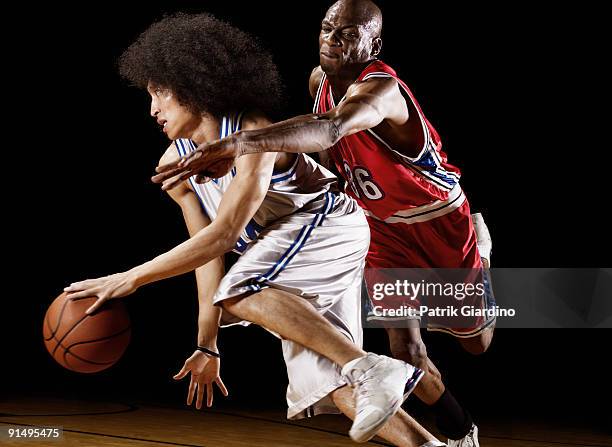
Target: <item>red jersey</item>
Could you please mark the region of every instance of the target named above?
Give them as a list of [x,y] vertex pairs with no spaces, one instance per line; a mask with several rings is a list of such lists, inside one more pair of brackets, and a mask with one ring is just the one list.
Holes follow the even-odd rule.
[[[371,129],[363,131],[344,137],[330,149],[330,155],[337,168],[347,180],[347,193],[356,199],[369,216],[391,223],[413,223],[427,221],[448,213],[460,207],[466,200],[458,184],[460,176],[459,169],[449,164],[446,155],[441,149],[442,145],[439,135],[426,118],[410,90],[393,69],[381,61],[377,60],[369,64],[360,75],[356,82],[362,82],[375,77],[394,78],[398,83],[409,106],[410,112],[416,111],[422,127],[424,144],[417,157],[409,157],[394,149]],[[324,73],[315,100],[314,113],[324,113],[333,108],[336,104],[329,81]]]

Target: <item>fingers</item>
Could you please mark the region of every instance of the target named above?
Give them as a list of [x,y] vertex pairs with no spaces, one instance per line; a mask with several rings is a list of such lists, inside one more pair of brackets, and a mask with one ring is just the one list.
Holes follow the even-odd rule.
[[200,410],[202,408],[202,404],[204,392],[204,387],[202,383],[199,383],[197,389],[196,409]]
[[185,167],[184,163],[189,160],[194,159],[200,158],[202,154],[196,151],[186,155],[183,157],[173,162],[163,165],[157,166],[155,170],[158,173],[150,179],[155,183],[162,183],[171,178],[176,176],[180,173],[185,171]]
[[95,296],[96,294],[90,290],[81,290],[83,291],[75,292],[69,292],[68,290],[67,298],[72,300],[90,297]]
[[[94,304],[88,308],[85,312],[88,315],[90,315],[97,311],[106,301],[106,299],[104,298],[98,298]],[[86,292],[81,292],[84,293]],[[74,294],[77,295],[79,294]]]
[[97,301],[84,312],[89,315],[98,310],[108,299],[108,297],[100,295],[101,290],[99,286],[101,278],[98,279],[88,280],[73,283],[69,286],[64,288],[64,292],[67,292],[67,298],[73,300],[98,296]]
[[210,180],[211,182],[211,178],[205,175],[199,174],[198,176],[197,174],[195,181],[199,184],[204,184],[209,182]]
[[[200,410],[202,408],[202,404],[204,400],[204,394],[206,391],[206,406],[210,408],[213,404],[214,397],[213,382],[199,382],[196,376],[192,375],[189,387],[187,399],[187,405],[189,406],[193,404],[194,396],[196,400],[195,405],[196,409]],[[229,395],[228,391],[220,377],[214,380],[217,385],[225,397]],[[173,377],[179,379],[185,376],[188,371],[181,375],[184,369]]]
[[207,407],[211,408],[213,401],[213,387],[211,382],[208,382],[207,384],[206,382],[207,401]]
[[171,178],[167,180],[162,183],[162,190],[166,191],[174,188],[186,180],[194,174],[192,171],[186,171],[181,174]]
[[221,378],[219,377],[218,376],[215,380],[215,382],[221,391],[224,396],[226,397],[229,395],[228,391]]
[[107,277],[102,278],[94,279],[90,279],[82,281],[72,283],[67,287],[63,288],[65,292],[75,292],[90,289],[94,286],[98,285],[101,281]]
[[195,392],[197,387],[197,383],[193,375],[192,374],[188,391],[187,402],[188,407],[192,404]]
[[197,160],[203,156],[204,152],[200,150],[196,150],[181,158],[178,163],[178,167],[184,169],[188,167],[191,163]]
[[170,169],[168,170],[153,176],[151,179],[154,183],[162,183],[166,180],[175,176],[184,171],[183,170],[183,169],[176,167],[178,168]]
[[182,379],[189,373],[189,369],[187,365],[187,363],[185,363],[182,368],[177,374],[173,376],[173,379],[177,380],[181,380]]
[[179,163],[181,160],[181,158],[178,159],[163,165],[158,165],[155,170],[158,173],[163,173],[177,168]]

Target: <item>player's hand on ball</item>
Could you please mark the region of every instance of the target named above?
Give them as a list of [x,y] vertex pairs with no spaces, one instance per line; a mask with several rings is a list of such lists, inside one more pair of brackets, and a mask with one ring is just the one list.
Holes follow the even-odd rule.
[[90,279],[73,283],[63,290],[68,293],[68,299],[76,299],[94,296],[98,298],[95,303],[86,310],[86,314],[91,314],[97,311],[103,304],[109,300],[126,296],[131,294],[136,291],[138,287],[129,272],[123,272],[95,279]]
[[196,408],[201,409],[204,396],[204,391],[206,391],[206,399],[207,407],[211,407],[213,402],[213,382],[219,388],[224,396],[228,397],[228,392],[222,380],[219,375],[220,369],[220,359],[215,357],[208,356],[202,352],[196,350],[193,355],[186,360],[184,365],[180,371],[173,377],[176,381],[182,379],[191,373],[190,382],[187,399],[187,405],[191,405],[196,395]]
[[240,154],[237,145],[220,144],[219,140],[215,142],[202,144],[194,151],[173,162],[163,165],[157,167],[155,172],[159,173],[151,178],[154,183],[162,183],[162,190],[168,190],[175,187],[192,176],[196,176],[196,182],[201,183],[205,183],[209,181],[213,178],[218,178],[223,176],[230,172]]

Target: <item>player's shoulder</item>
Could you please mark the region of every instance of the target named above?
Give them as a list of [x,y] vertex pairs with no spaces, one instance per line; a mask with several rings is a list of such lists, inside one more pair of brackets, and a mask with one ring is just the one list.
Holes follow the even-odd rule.
[[270,119],[267,115],[261,111],[257,110],[251,110],[245,112],[242,118],[241,123],[240,130],[251,130],[258,129],[269,126],[274,122]]
[[396,94],[401,95],[397,81],[392,77],[373,77],[365,79],[358,80],[349,86],[346,96],[348,98],[354,95],[360,95],[364,94],[380,96],[385,96],[396,93]]
[[161,157],[158,164],[161,166],[162,165],[168,164],[173,162],[179,159],[180,157],[175,142],[172,142],[165,151]]
[[[188,186],[188,181],[184,181],[179,185],[175,188],[168,190],[167,192],[170,197],[177,202],[180,202],[184,198],[186,194],[193,192],[189,185]],[[158,164],[159,166],[171,163],[177,161],[180,157],[179,153],[176,147],[176,143],[172,142],[161,157]]]
[[321,67],[317,65],[312,71],[309,80],[309,89],[311,96],[313,99],[316,97],[317,91],[323,77],[324,73]]

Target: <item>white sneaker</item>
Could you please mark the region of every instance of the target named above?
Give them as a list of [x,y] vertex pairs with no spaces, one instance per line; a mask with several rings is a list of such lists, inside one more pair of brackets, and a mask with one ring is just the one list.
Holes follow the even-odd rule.
[[490,268],[491,263],[490,263],[492,247],[492,239],[489,231],[487,226],[481,213],[472,214],[472,218],[474,229],[476,234],[477,242],[478,249],[481,257],[487,260],[489,266]]
[[447,443],[447,447],[479,447],[478,436],[478,428],[475,424],[470,431],[463,439],[459,440],[453,440],[449,439]]
[[424,374],[422,370],[399,360],[384,356],[369,353],[365,356],[354,360],[346,364],[342,370],[342,375],[350,386],[354,387],[356,413],[354,421],[349,433],[354,442],[365,442],[371,439],[386,422],[397,412],[404,401],[414,389]]

